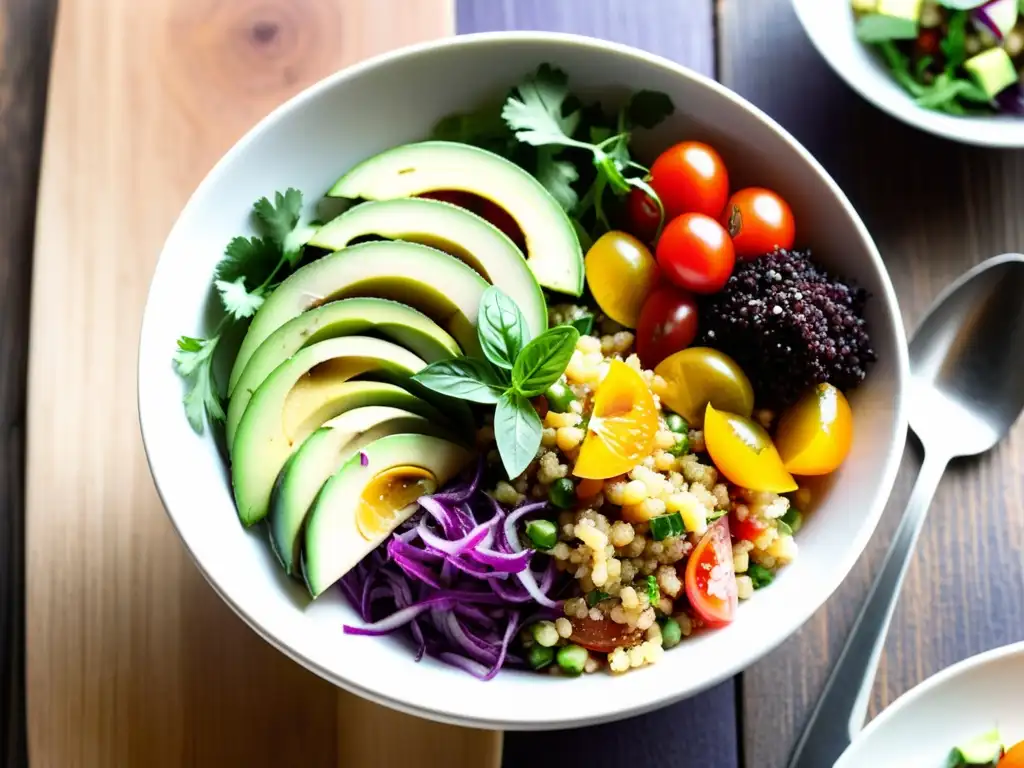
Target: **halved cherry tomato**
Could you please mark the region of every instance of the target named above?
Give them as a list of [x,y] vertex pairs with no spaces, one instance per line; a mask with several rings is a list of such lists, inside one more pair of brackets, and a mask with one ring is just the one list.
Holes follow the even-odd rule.
[[729,183],[727,170],[721,156],[711,147],[700,142],[686,141],[668,148],[657,158],[652,166],[650,183],[663,203],[667,220],[692,212],[701,213],[713,218],[720,217],[728,196]]
[[733,621],[738,603],[738,593],[733,562],[732,547],[728,519],[724,516],[711,525],[699,542],[687,561],[684,580],[687,597],[694,611],[708,627],[718,627],[726,625]]
[[795,226],[793,214],[787,203],[773,191],[762,188],[752,187],[739,190],[730,197],[721,218],[721,222],[731,236],[737,259],[748,260],[772,252],[775,248],[792,249],[795,239]]
[[716,467],[730,482],[741,487],[756,491],[783,493],[794,491],[798,486],[786,469],[768,433],[752,419],[718,410],[708,403],[704,421],[704,436],[706,448]]
[[744,416],[750,416],[753,410],[754,398],[753,388],[749,380],[737,363],[723,352],[707,347],[691,347],[671,355],[656,366],[655,373],[665,380],[667,388],[659,394],[663,403],[686,419],[692,426],[699,427],[703,424],[707,405],[714,404],[717,408]]
[[668,278],[679,287],[701,294],[715,293],[723,288],[731,275],[735,262],[735,254],[733,244],[727,232],[715,219],[700,213],[686,213],[670,221],[663,231],[656,248],[657,263]]
[[998,764],[998,768],[1024,768],[1024,741],[1018,743],[1007,751]]
[[732,514],[730,514],[730,525],[732,534],[735,538],[752,542],[758,539],[768,526],[750,514],[743,521],[739,520]]
[[671,285],[665,285],[655,289],[646,300],[640,313],[636,331],[637,352],[645,368],[652,369],[668,356],[689,346],[695,339],[698,329],[697,305],[692,295]]
[[626,207],[626,216],[629,232],[645,243],[653,243],[658,227],[661,222],[661,214],[655,201],[645,192],[638,188],[633,188],[627,198]]
[[607,618],[599,620],[594,620],[588,617],[582,619],[575,617],[571,619],[572,631],[570,641],[587,649],[597,652],[609,653],[619,647],[625,647],[636,645],[642,638],[643,633],[635,628],[631,630],[627,625],[617,623]]
[[774,441],[787,470],[796,475],[821,475],[830,473],[839,467],[849,452],[852,443],[853,423],[852,411],[847,400],[840,390],[828,383],[822,383],[817,385],[784,412],[777,426]]
[[658,267],[648,248],[635,237],[623,231],[610,231],[598,238],[587,252],[585,259],[585,268],[587,283],[595,300],[603,312],[616,322],[629,328],[635,328],[644,303],[658,281]]

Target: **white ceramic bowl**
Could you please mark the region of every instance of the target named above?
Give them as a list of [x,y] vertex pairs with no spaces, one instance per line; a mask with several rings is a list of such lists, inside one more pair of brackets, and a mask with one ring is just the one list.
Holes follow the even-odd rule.
[[991,147],[1024,148],[1024,118],[1005,115],[981,116],[955,116],[919,107],[892,76],[891,72],[871,48],[856,38],[850,0],[793,0],[794,9],[806,33],[820,54],[838,75],[864,98],[892,116],[914,127],[957,142]]
[[[905,438],[903,387],[907,366],[904,334],[892,286],[870,236],[844,195],[817,162],[783,128],[727,89],[674,63],[630,48],[581,37],[540,33],[499,33],[459,37],[402,50],[339,72],[297,96],[261,122],[218,163],[191,198],[169,236],[155,272],[143,322],[139,366],[139,408],[144,441],[157,488],[183,542],[212,586],[259,634],[299,662],[338,685],[389,706],[439,720],[506,729],[543,729],[595,723],[642,712],[696,693],[740,671],[788,637],[829,597],[857,559],[873,530],[893,482]],[[742,606],[732,626],[689,639],[656,666],[617,677],[596,673],[575,680],[507,671],[486,684],[429,658],[418,664],[400,639],[345,636],[340,627],[356,618],[336,589],[309,605],[300,586],[286,578],[274,560],[262,530],[244,531],[236,517],[227,472],[210,437],[194,434],[181,409],[182,384],[171,367],[171,354],[179,334],[201,335],[213,268],[229,238],[247,229],[247,215],[254,198],[294,185],[314,200],[353,164],[388,147],[425,137],[437,118],[502,93],[543,61],[567,69],[574,89],[614,95],[643,87],[668,92],[678,107],[675,116],[641,141],[641,157],[684,137],[708,139],[724,154],[736,186],[757,182],[774,187],[792,203],[801,242],[812,244],[820,261],[857,281],[873,294],[867,315],[880,361],[853,397],[857,431],[851,455],[799,535],[800,557],[772,585]]]
[[1005,742],[1010,746],[1024,738],[1024,642],[998,648],[969,658],[938,673],[903,695],[867,726],[836,763],[835,768],[944,768],[947,757],[954,746],[978,737],[998,727]]

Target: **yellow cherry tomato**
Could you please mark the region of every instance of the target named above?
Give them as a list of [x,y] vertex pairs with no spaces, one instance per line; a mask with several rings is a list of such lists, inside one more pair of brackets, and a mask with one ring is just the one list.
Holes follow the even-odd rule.
[[840,390],[827,382],[817,385],[784,412],[777,426],[774,442],[787,470],[796,475],[821,475],[830,473],[840,466],[850,450],[853,434],[853,416],[848,402]]
[[593,296],[602,311],[614,321],[628,328],[636,328],[642,306],[658,280],[658,268],[654,258],[647,247],[633,236],[621,231],[610,231],[598,238],[587,252],[585,259],[585,269],[587,282]]
[[716,467],[731,483],[749,490],[782,493],[794,491],[798,486],[786,468],[768,433],[758,424],[749,418],[732,413],[717,410],[709,403],[706,408],[704,423],[704,437],[706,448]]
[[665,380],[667,387],[658,393],[663,403],[686,419],[693,426],[698,427],[703,423],[706,406],[710,403],[719,409],[747,417],[753,413],[754,393],[750,381],[736,362],[720,351],[706,347],[690,347],[667,357],[655,369],[655,373]]
[[573,472],[579,478],[604,479],[626,473],[652,452],[655,436],[658,429],[658,411],[652,394],[639,372],[619,360],[612,360],[607,374],[597,387],[592,414]]

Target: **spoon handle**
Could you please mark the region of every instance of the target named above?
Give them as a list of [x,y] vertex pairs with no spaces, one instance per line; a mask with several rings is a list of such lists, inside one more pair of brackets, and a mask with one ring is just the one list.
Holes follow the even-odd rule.
[[832,767],[864,724],[877,668],[904,577],[916,542],[923,527],[929,506],[949,458],[926,452],[924,462],[885,560],[819,699],[788,763],[788,768],[823,768]]

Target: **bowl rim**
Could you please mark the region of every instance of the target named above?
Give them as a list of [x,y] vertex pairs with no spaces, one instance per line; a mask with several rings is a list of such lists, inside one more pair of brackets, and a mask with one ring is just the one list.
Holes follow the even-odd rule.
[[[548,730],[593,725],[639,715],[696,695],[745,670],[793,635],[832,595],[861,556],[880,519],[897,475],[907,434],[906,389],[909,376],[908,352],[903,322],[891,280],[875,244],[862,220],[835,181],[814,157],[789,132],[753,104],[711,78],[661,56],[626,45],[579,34],[536,31],[496,31],[460,35],[414,44],[383,53],[332,73],[281,104],[247,131],[214,165],[189,198],[167,236],[153,274],[141,324],[137,378],[139,420],[147,461],[160,501],[193,562],[214,590],[257,634],[287,656],[338,687],[401,712],[441,722],[478,728],[509,730]],[[842,206],[856,230],[881,283],[881,291],[874,296],[884,304],[884,313],[896,341],[892,369],[895,387],[892,432],[886,438],[888,455],[872,501],[856,538],[851,541],[828,579],[819,579],[800,606],[789,614],[785,631],[722,664],[717,671],[697,684],[669,689],[641,701],[607,706],[600,714],[579,716],[568,712],[559,720],[537,720],[522,712],[514,719],[493,719],[474,715],[469,707],[462,712],[451,712],[411,703],[377,692],[310,658],[282,642],[228,594],[195,555],[166,499],[164,486],[175,482],[171,472],[154,464],[150,444],[160,439],[156,416],[161,406],[147,397],[146,378],[155,374],[146,369],[143,351],[153,323],[152,301],[165,261],[167,249],[195,203],[247,146],[272,123],[341,83],[396,62],[429,55],[437,49],[484,47],[502,43],[543,43],[581,47],[616,56],[624,56],[666,70],[710,90],[757,119],[786,142],[817,175]]]
[[[812,3],[817,7],[830,3],[842,6],[844,10],[849,10],[848,0],[791,0],[794,12],[806,37],[820,56],[834,73],[856,93],[871,105],[908,126],[947,140],[970,146],[1009,149],[1024,149],[1024,117],[1005,116],[1005,121],[999,115],[985,116],[954,116],[920,107],[905,93],[901,93],[902,98],[897,101],[890,101],[879,96],[874,89],[838,61],[835,48],[828,45],[820,36],[813,33],[805,14]],[[984,125],[986,130],[971,133],[970,127]],[[992,127],[1001,125],[1012,126],[1015,130],[999,130]]]
[[870,739],[877,730],[884,728],[889,721],[899,716],[906,707],[921,699],[930,695],[932,691],[952,679],[968,673],[977,668],[1019,656],[1024,658],[1024,640],[997,647],[969,656],[938,671],[903,693],[865,726],[843,753],[837,765],[842,765],[844,758],[855,756],[857,751],[866,740]]

